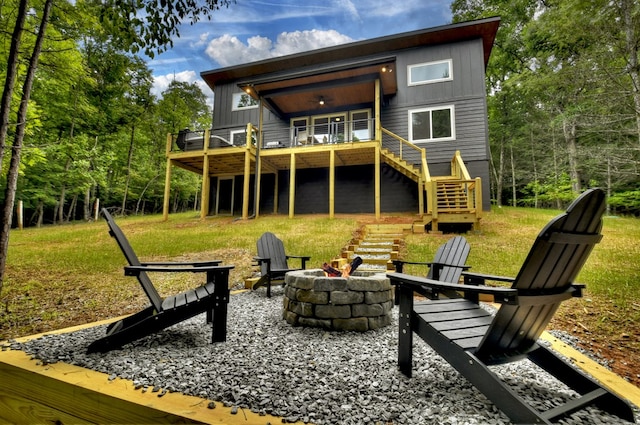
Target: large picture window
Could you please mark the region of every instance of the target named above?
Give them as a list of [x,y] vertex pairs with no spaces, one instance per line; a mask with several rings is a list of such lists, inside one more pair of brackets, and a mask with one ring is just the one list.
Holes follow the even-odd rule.
[[450,60],[441,61],[417,64],[408,66],[408,82],[409,86],[447,81],[453,79],[452,68],[452,61]]
[[441,107],[428,108],[409,111],[409,133],[410,141],[415,142],[442,141],[455,139],[455,127],[454,106]]
[[254,108],[258,107],[259,102],[250,96],[246,93],[234,93],[232,102],[233,102],[232,106],[232,110],[240,110]]

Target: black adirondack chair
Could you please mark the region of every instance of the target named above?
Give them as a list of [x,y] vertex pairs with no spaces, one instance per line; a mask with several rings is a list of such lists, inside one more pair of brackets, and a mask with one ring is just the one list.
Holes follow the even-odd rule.
[[[402,273],[405,264],[420,265],[428,266],[428,272],[426,276],[429,279],[451,283],[459,283],[463,272],[471,268],[465,264],[470,251],[470,246],[467,241],[463,236],[455,236],[440,246],[436,252],[432,262],[419,262],[407,261],[399,259],[393,260],[394,267],[396,272]],[[426,287],[421,287],[416,289],[420,294],[428,298],[438,298],[440,293],[432,288]],[[456,298],[459,297],[457,292],[445,291],[445,295]],[[399,301],[396,293],[396,305]]]
[[[177,263],[173,262],[155,263],[141,263],[124,234],[106,209],[101,210],[108,224],[110,235],[115,238],[129,264],[125,269],[125,275],[136,276],[151,304],[148,308],[111,324],[107,328],[106,336],[95,341],[89,345],[88,352],[104,352],[118,348],[125,344],[154,333],[206,311],[206,322],[212,324],[212,342],[222,342],[226,340],[227,305],[229,300],[228,273],[234,266],[221,266],[219,260],[202,262]],[[206,283],[200,287],[168,297],[162,298],[148,276],[147,272],[186,272],[206,274]]]
[[[597,242],[601,240],[602,215],[605,209],[605,195],[601,189],[592,189],[582,194],[565,212],[554,219],[540,232],[516,278],[509,278],[464,272],[465,284],[445,283],[398,273],[387,273],[393,285],[397,285],[400,300],[399,315],[399,368],[407,377],[412,375],[412,340],[414,331],[510,418],[515,423],[549,423],[590,405],[594,405],[625,420],[634,421],[634,415],[629,403],[575,368],[537,341],[562,301],[581,295],[584,285],[574,284],[574,280]],[[526,357],[577,392],[580,396],[560,406],[541,412],[531,406],[516,392],[502,381],[488,366],[517,361]],[[433,288],[437,291],[448,290],[462,291],[467,298],[432,300],[413,303],[413,290],[420,287]],[[496,302],[502,305],[493,317],[477,303],[477,296],[484,293],[492,294]],[[511,287],[488,287],[483,285],[486,280],[512,282]]]
[[[266,286],[267,290],[267,297],[271,297],[271,283],[275,280],[282,280],[288,271],[306,269],[306,262],[310,260],[310,256],[286,255],[283,242],[270,232],[266,232],[257,240],[257,248],[258,256],[254,258],[261,269],[261,278],[253,284],[252,288],[256,289],[262,286]],[[301,268],[291,268],[288,263],[288,259],[299,259],[301,262]]]

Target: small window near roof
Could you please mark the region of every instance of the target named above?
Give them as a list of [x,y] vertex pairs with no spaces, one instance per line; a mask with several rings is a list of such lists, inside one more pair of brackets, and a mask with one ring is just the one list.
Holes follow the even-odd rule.
[[440,61],[411,65],[408,66],[408,82],[409,86],[433,83],[452,80],[453,79],[452,70],[452,61],[449,60]]
[[240,110],[254,108],[258,107],[259,102],[247,94],[245,93],[233,93],[233,99],[232,110]]

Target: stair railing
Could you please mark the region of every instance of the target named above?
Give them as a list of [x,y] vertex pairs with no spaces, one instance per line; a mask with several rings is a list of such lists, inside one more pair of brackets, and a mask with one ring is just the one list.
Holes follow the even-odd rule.
[[427,191],[427,199],[432,199],[435,192],[432,192],[431,178],[426,158],[426,150],[417,146],[398,135],[382,127],[381,128],[383,135],[381,142],[382,147],[387,149],[395,154],[402,160],[410,164],[415,164],[419,161],[420,175],[418,183],[419,197],[419,214],[424,215],[424,200],[423,193]]

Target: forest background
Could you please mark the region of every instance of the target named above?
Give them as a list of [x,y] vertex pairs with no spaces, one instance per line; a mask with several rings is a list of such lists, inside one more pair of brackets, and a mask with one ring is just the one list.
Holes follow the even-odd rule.
[[[198,85],[174,81],[159,99],[151,94],[152,74],[138,52],[152,56],[171,45],[171,38],[179,36],[179,25],[210,16],[218,7],[233,7],[233,2],[182,0],[172,2],[97,0],[64,1],[46,0],[7,0],[0,3],[0,74],[3,78],[0,150],[0,195],[4,223],[0,238],[0,259],[5,258],[16,199],[23,202],[27,225],[60,224],[75,220],[89,220],[95,200],[131,214],[159,212],[163,204],[166,136],[183,128],[202,129],[211,126],[211,112]],[[454,0],[451,5],[454,22],[499,15],[502,20],[487,69],[487,83],[491,161],[491,196],[494,204],[561,208],[585,187],[599,186],[607,189],[609,213],[640,215],[640,66],[637,59],[640,46],[640,4],[631,0],[513,0]],[[170,210],[176,212],[198,207],[201,177],[178,169],[172,174]],[[0,267],[0,291],[4,272],[4,259]]]

